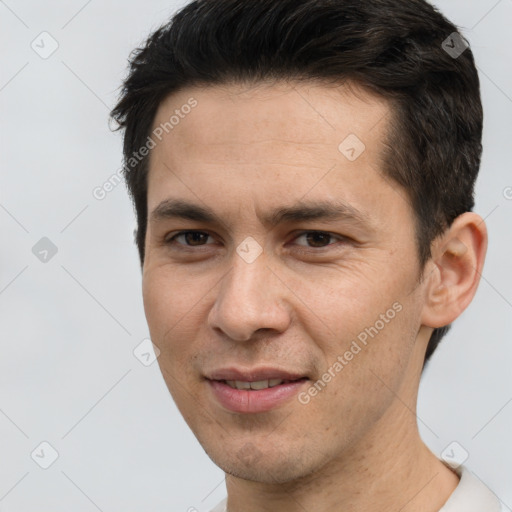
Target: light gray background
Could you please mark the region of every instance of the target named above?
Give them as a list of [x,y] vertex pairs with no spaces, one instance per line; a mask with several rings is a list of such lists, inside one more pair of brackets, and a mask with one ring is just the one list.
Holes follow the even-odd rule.
[[[114,175],[121,165],[121,139],[109,130],[107,119],[126,69],[128,53],[182,4],[170,1],[113,0],[67,1],[6,0],[0,2],[0,106],[1,132],[0,219],[2,247],[0,254],[0,449],[0,511],[167,511],[208,510],[225,495],[222,471],[209,460],[178,413],[155,363],[146,368],[132,352],[148,335],[141,299],[139,262],[133,241],[134,217],[123,182],[100,201],[91,192]],[[425,441],[438,456],[454,440],[470,453],[466,465],[498,495],[508,509],[512,511],[512,401],[510,321],[512,311],[511,236],[512,196],[511,152],[512,82],[512,0],[444,0],[435,2],[447,16],[460,26],[471,44],[480,71],[485,117],[483,162],[477,188],[477,212],[487,219],[491,242],[478,295],[439,348],[422,381],[418,411],[420,429]],[[48,237],[59,249],[45,264],[31,250],[42,237]],[[34,40],[39,52],[51,50],[51,40],[40,33],[47,30],[60,46],[45,60],[30,46]],[[60,455],[47,470],[34,462],[49,462],[50,451],[39,443],[48,441]]]

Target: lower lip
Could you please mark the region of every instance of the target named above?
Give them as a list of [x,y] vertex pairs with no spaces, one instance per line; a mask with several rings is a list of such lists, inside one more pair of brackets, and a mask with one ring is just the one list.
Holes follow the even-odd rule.
[[294,396],[298,394],[301,388],[306,385],[307,379],[286,383],[270,388],[259,390],[239,390],[232,387],[221,381],[217,381],[207,380],[218,402],[225,408],[233,412],[240,413],[256,413],[265,412],[275,408],[287,401]]

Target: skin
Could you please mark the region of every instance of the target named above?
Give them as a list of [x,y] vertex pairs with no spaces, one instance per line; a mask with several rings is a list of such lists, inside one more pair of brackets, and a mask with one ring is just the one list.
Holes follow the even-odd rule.
[[[435,243],[421,280],[417,252],[414,215],[404,190],[380,172],[381,156],[391,114],[387,102],[355,86],[276,82],[249,86],[231,85],[186,89],[169,96],[159,107],[153,127],[163,123],[192,96],[199,104],[151,150],[148,189],[148,224],[143,272],[143,298],[151,338],[161,352],[158,360],[165,382],[182,415],[209,456],[226,474],[229,512],[361,510],[371,511],[438,512],[460,481],[423,443],[417,430],[416,401],[426,346],[433,329],[451,322],[467,307],[475,292],[485,256],[487,237],[484,221],[475,213],[462,214]],[[357,335],[374,324],[397,302],[403,309],[306,405],[294,398],[268,412],[253,414],[234,413],[223,408],[213,397],[205,375],[221,367],[275,366],[307,375],[313,384],[346,352]],[[315,200],[340,200],[362,213],[363,225],[349,219],[290,222],[271,227],[261,219],[274,208]],[[182,219],[150,217],[157,206],[172,197],[211,208],[223,222],[213,224]],[[367,146],[357,160],[349,161],[337,147],[352,132]],[[264,251],[249,264],[235,250],[250,235]],[[208,234],[199,239],[184,235],[169,243],[171,236],[190,229]],[[313,230],[333,235],[310,239],[306,232]]]

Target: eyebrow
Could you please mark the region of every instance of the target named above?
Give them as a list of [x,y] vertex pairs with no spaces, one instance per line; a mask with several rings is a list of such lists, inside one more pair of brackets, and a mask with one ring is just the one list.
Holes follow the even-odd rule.
[[[289,206],[285,206],[274,209],[262,219],[264,224],[269,225],[273,227],[283,223],[302,222],[321,220],[328,221],[345,220],[364,228],[371,228],[372,224],[367,214],[342,201],[308,201]],[[225,224],[219,216],[210,208],[179,199],[166,199],[152,210],[149,221],[154,222],[176,218],[198,222],[221,225]]]

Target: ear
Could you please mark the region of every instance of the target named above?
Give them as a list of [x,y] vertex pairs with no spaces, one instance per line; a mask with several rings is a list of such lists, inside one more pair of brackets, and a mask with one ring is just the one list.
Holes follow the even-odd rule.
[[432,243],[432,258],[430,264],[426,269],[427,281],[425,302],[422,314],[422,324],[434,328],[446,326],[455,320],[466,308],[474,297],[479,283],[487,249],[488,234],[484,220],[478,214],[467,212],[456,218],[450,227]]

